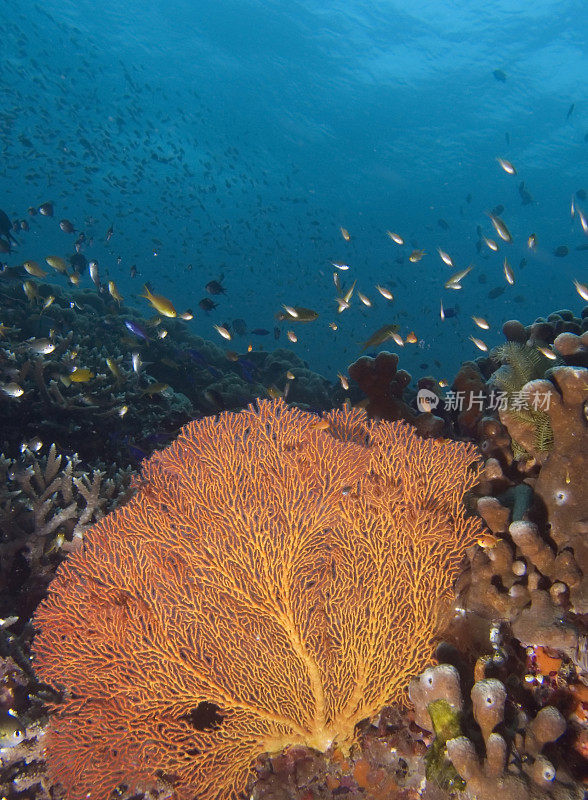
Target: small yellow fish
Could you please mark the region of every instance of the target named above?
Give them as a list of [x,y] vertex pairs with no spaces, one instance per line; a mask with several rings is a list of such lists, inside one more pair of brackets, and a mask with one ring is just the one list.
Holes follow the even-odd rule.
[[38,292],[37,285],[30,281],[25,281],[22,285],[26,296],[30,303],[33,303],[38,297]]
[[451,289],[461,289],[461,280],[472,270],[472,266],[468,266],[467,268],[458,272],[453,274],[444,285],[444,288]]
[[117,361],[111,357],[107,357],[106,362],[109,369],[117,381],[122,380],[123,376],[119,368]]
[[71,284],[76,286],[79,285],[80,280],[81,276],[79,272],[75,270],[70,274],[69,273],[68,278]]
[[488,348],[486,344],[481,340],[472,336],[469,336],[470,341],[479,349],[484,352],[488,352]]
[[227,340],[231,340],[232,336],[230,332],[226,327],[217,325],[213,325],[214,329],[218,332],[220,336]]
[[357,281],[354,281],[352,285],[348,291],[343,295],[343,299],[346,303],[350,303],[356,284]]
[[88,263],[88,268],[90,276],[92,281],[99,290],[100,288],[100,282],[98,262],[93,260]]
[[295,313],[296,316],[292,318],[294,320],[298,322],[306,323],[311,322],[317,319],[319,315],[318,312],[308,308],[296,306],[291,308]]
[[349,382],[347,376],[346,376],[339,372],[337,374],[341,384],[342,388],[346,391],[349,389]]
[[84,383],[90,380],[95,377],[91,370],[86,368],[81,368],[75,367],[68,377],[70,381],[76,383]]
[[515,168],[510,161],[499,157],[498,156],[497,161],[504,171],[511,175],[516,175],[517,173]]
[[194,318],[194,314],[189,310],[186,311],[179,314],[179,318],[186,321],[190,321]]
[[394,336],[392,335],[398,331],[399,326],[395,324],[389,324],[383,326],[373,333],[363,344],[361,348],[362,352],[372,347],[377,347]]
[[437,248],[439,255],[442,260],[447,266],[454,267],[454,264],[450,255],[445,251],[440,248]]
[[529,249],[533,250],[536,248],[537,244],[537,238],[535,234],[533,233],[534,234],[530,234],[527,241],[527,245]]
[[585,234],[588,234],[588,221],[585,216],[581,209],[577,209],[578,216],[580,220],[581,226]]
[[399,333],[395,332],[391,333],[391,337],[395,343],[399,346],[404,346],[404,342],[402,338]]
[[41,338],[37,339],[30,339],[27,343],[28,348],[34,353],[38,355],[46,355],[52,353],[55,349],[55,345],[50,339],[46,338]]
[[403,237],[396,233],[388,230],[386,232],[390,239],[394,241],[395,243],[399,245],[403,245],[404,241]]
[[118,415],[122,418],[128,413],[129,407],[128,405],[124,404],[122,405],[116,409]]
[[328,419],[323,418],[318,421],[309,425],[309,430],[317,431],[320,430],[325,430],[329,429],[331,424]]
[[165,383],[159,382],[151,384],[146,388],[142,390],[142,393],[151,397],[157,394],[160,394],[164,392],[169,389],[169,385]]
[[284,393],[278,389],[274,384],[266,388],[266,390],[269,396],[274,399],[278,399],[283,397]]
[[552,350],[550,348],[537,346],[537,348],[542,354],[543,355],[550,360],[556,360],[557,358],[557,354]]
[[370,299],[365,295],[358,290],[357,294],[360,300],[365,306],[370,307],[372,306],[372,303]]
[[497,243],[494,240],[487,237],[483,237],[484,242],[491,251],[497,252],[499,248]]
[[345,241],[349,241],[350,239],[350,235],[347,229],[343,227],[340,227],[340,230],[341,234]]
[[108,283],[108,289],[110,294],[116,302],[120,305],[124,298],[121,295],[114,281],[110,280]]
[[392,301],[394,298],[392,292],[388,289],[387,288],[380,285],[376,285],[376,287],[375,287],[380,294],[386,299]]
[[338,326],[337,323],[333,322],[331,322],[330,321],[329,326],[332,329],[330,330],[336,331],[338,330]]
[[290,342],[295,343],[298,341],[297,335],[292,331],[290,329],[286,334]]
[[67,273],[67,265],[66,260],[59,256],[47,256],[45,260],[52,268],[61,273]]
[[16,399],[20,397],[24,394],[24,391],[20,385],[13,381],[5,384],[0,384],[0,391],[1,391],[8,396]]
[[588,285],[580,283],[578,280],[574,279],[573,282],[576,290],[582,299],[588,301]]
[[503,265],[505,277],[507,281],[511,285],[513,285],[515,281],[514,277],[514,273],[511,267],[506,258],[505,257]]
[[291,370],[288,370],[286,373],[286,378],[289,380],[294,380],[296,376],[295,376]]
[[483,533],[477,538],[477,543],[481,548],[486,549],[493,549],[498,543],[500,541],[499,538],[490,533]]
[[412,263],[416,263],[420,261],[427,252],[421,249],[420,249],[414,249],[411,253],[408,260]]
[[483,330],[489,330],[489,323],[483,318],[482,317],[472,316],[472,319],[477,326]]
[[42,305],[42,309],[45,310],[51,306],[55,300],[55,296],[53,295],[49,295],[45,300]]
[[448,386],[448,382],[446,380],[442,379],[438,381],[438,384],[440,388],[445,388]]
[[414,331],[411,331],[406,337],[405,342],[409,344],[415,344],[419,341]]
[[507,227],[503,221],[498,217],[491,213],[487,213],[497,233],[500,238],[507,242],[512,242],[512,237]]
[[43,270],[37,262],[32,260],[28,260],[23,262],[23,266],[27,273],[35,277],[44,278],[47,274],[47,272]]
[[56,535],[49,545],[44,554],[46,556],[59,551],[63,545],[65,538],[65,534],[62,532]]
[[150,292],[149,288],[145,284],[144,289],[144,293],[139,296],[146,298],[157,311],[164,316],[172,318],[177,316],[177,313],[171,301],[161,295],[156,295]]

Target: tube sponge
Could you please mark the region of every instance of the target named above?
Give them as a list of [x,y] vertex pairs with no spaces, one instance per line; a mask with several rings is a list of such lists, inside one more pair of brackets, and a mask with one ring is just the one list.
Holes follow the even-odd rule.
[[534,759],[532,764],[525,766],[525,770],[533,782],[541,788],[548,789],[553,782],[556,775],[556,771],[552,763],[544,756],[540,754]]
[[485,772],[488,778],[499,778],[503,773],[506,765],[507,753],[507,747],[505,739],[499,733],[491,733],[486,740],[486,759]]
[[555,558],[554,554],[550,547],[544,542],[540,535],[537,527],[534,523],[522,520],[510,523],[509,530],[510,536],[525,558],[532,562],[540,572],[549,576]]
[[481,730],[485,743],[494,729],[503,720],[506,698],[506,690],[501,681],[493,678],[488,678],[474,684],[471,693],[474,717]]
[[447,752],[451,761],[460,775],[467,781],[480,777],[481,769],[474,745],[470,739],[465,736],[461,736],[447,741]]
[[566,731],[566,722],[559,710],[552,706],[544,706],[537,714],[527,727],[525,738],[525,748],[527,752],[534,755],[539,753],[545,744],[556,741]]
[[456,668],[448,664],[442,664],[427,669],[419,676],[411,680],[409,687],[409,696],[415,708],[415,723],[425,730],[433,731],[434,727],[427,707],[435,700],[445,700],[453,708],[460,711],[463,704],[460,686],[459,674]]

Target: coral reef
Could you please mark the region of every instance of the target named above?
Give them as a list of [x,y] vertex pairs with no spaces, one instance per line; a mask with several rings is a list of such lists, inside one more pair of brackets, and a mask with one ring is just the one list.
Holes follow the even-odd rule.
[[434,771],[429,770],[428,776],[439,784],[443,775],[445,785],[456,789],[456,780],[452,768],[462,781],[460,796],[474,800],[494,800],[498,795],[507,800],[538,800],[552,798],[563,800],[581,800],[585,793],[566,767],[566,749],[564,741],[567,725],[563,715],[554,705],[544,705],[532,714],[527,713],[501,680],[493,677],[480,677],[471,686],[468,704],[464,699],[460,674],[453,665],[441,664],[427,670],[411,682],[410,695],[415,707],[415,722],[424,729],[434,731],[439,705],[445,705],[447,718],[452,720],[449,730],[455,734],[444,739],[444,748],[435,750],[436,739],[429,750],[435,754]]
[[[588,496],[585,490],[585,477],[588,472],[588,369],[575,367],[556,367],[549,372],[549,380],[533,381],[525,386],[524,393],[532,404],[536,401],[546,404],[554,439],[553,451],[542,466],[534,487],[535,494],[542,505],[540,519],[548,526],[547,533],[555,548],[556,561],[561,565],[554,576],[565,584],[569,592],[570,610],[578,614],[588,614]],[[567,564],[563,572],[561,563],[564,559]]]
[[382,351],[375,358],[368,356],[363,356],[349,366],[348,371],[349,377],[356,382],[368,399],[366,410],[369,416],[373,418],[392,420],[403,419],[410,422],[414,421],[416,414],[403,399],[403,393],[410,383],[411,377],[407,371],[398,369],[399,356],[394,353]]
[[[588,309],[579,318],[564,310],[526,326],[514,319],[503,325],[507,344],[461,368],[445,401],[436,380],[420,378],[417,388],[432,397],[431,413],[419,413],[408,373],[398,370],[398,355],[386,353],[360,359],[347,391],[330,385],[289,350],[233,352],[191,334],[181,319],[150,320],[99,292],[36,283],[39,299],[27,303],[20,293],[21,275],[5,271],[7,307],[0,330],[1,405],[10,424],[3,429],[0,465],[0,720],[11,733],[0,736],[0,792],[10,800],[59,798],[60,758],[70,770],[96,769],[93,789],[105,776],[120,798],[158,800],[181,796],[183,776],[192,776],[206,762],[208,786],[222,784],[223,767],[211,759],[234,717],[221,696],[200,691],[183,707],[185,653],[201,652],[192,643],[178,646],[174,670],[165,678],[160,648],[135,642],[142,663],[128,662],[125,677],[111,675],[111,658],[99,646],[91,662],[118,687],[116,706],[88,725],[70,694],[63,699],[40,681],[31,668],[31,615],[66,553],[78,551],[59,573],[51,598],[62,597],[72,621],[67,636],[93,638],[103,619],[128,637],[137,626],[149,636],[173,620],[150,614],[163,588],[162,563],[176,586],[187,556],[177,538],[186,536],[185,518],[162,524],[156,573],[128,537],[125,507],[91,528],[81,552],[77,547],[86,529],[139,489],[130,507],[143,503],[154,524],[181,498],[188,477],[184,467],[168,466],[165,488],[158,477],[166,467],[165,453],[146,463],[143,479],[133,481],[130,467],[170,441],[179,426],[190,417],[243,407],[255,397],[269,394],[314,410],[361,398],[370,415],[406,419],[424,436],[456,435],[477,440],[485,461],[477,487],[464,497],[470,513],[478,513],[488,527],[471,536],[466,568],[458,572],[457,547],[448,577],[456,575],[457,616],[451,621],[449,604],[432,599],[437,622],[460,651],[440,646],[440,664],[410,684],[416,726],[403,706],[386,707],[357,727],[354,738],[318,752],[309,724],[285,751],[261,755],[268,741],[248,750],[234,781],[248,792],[255,800],[330,800],[340,796],[378,800],[494,800],[493,788],[507,799],[582,798],[581,780],[588,752],[587,508],[582,479],[586,472],[588,381],[585,356]],[[145,665],[168,690],[164,728],[178,740],[160,771],[142,766],[154,753],[146,744],[131,754],[132,769],[125,768],[128,729],[120,727],[127,711],[125,681],[149,695],[148,717],[161,698],[144,681]],[[368,421],[337,427],[335,411],[322,422],[313,417],[276,460],[272,480],[297,465],[307,479],[322,447],[357,448],[350,474],[363,469]],[[371,503],[368,513],[380,521],[397,513],[417,525],[420,513],[431,516],[435,494],[425,477],[410,485],[396,475],[379,486],[387,495],[386,507],[358,481],[342,481],[341,504]],[[338,601],[330,582],[363,575],[365,540],[371,526],[348,518],[355,541],[353,556],[335,558],[338,527],[327,523],[329,555],[317,561],[300,597],[316,598],[316,610]],[[229,623],[216,614],[224,660],[214,662],[206,625],[200,629],[205,670],[230,664],[229,676],[262,669],[282,674],[265,655],[250,664],[260,640],[227,650]],[[239,469],[224,479],[226,508],[204,490],[199,507],[218,509],[203,526],[225,537],[235,526],[235,502],[251,479]],[[380,646],[380,657],[390,666],[400,657],[404,685],[430,658],[432,627],[422,633],[428,644],[420,658],[402,657],[404,640],[416,629],[405,622],[389,636],[398,650],[391,656]],[[62,596],[64,579],[87,550],[101,560],[86,581],[92,613],[78,615],[82,595]],[[113,565],[107,556],[114,542],[118,553],[132,552],[146,570],[141,590],[121,572],[118,593],[101,587]],[[388,700],[404,702],[401,690],[377,701],[366,691],[355,717],[372,715]],[[243,571],[240,587],[247,593],[263,561],[247,549],[249,572]],[[394,627],[394,615],[370,605],[370,618]],[[284,702],[297,704],[305,683],[283,689]],[[208,543],[199,577],[210,571],[214,537]],[[67,685],[67,674],[55,662],[49,681]],[[389,579],[391,598],[401,591],[402,569]],[[90,371],[92,379],[67,382],[75,367]],[[318,623],[307,630],[308,642],[320,642]],[[419,497],[418,513],[405,502],[407,491]],[[265,697],[269,683],[262,672],[257,697]],[[148,336],[146,340],[124,328],[125,319]],[[308,509],[308,500],[291,506],[290,516]],[[49,728],[45,702],[57,709]],[[234,555],[225,576],[233,575],[239,561]],[[321,490],[317,483],[308,495],[319,500]],[[139,370],[133,370],[131,353],[139,354]],[[413,612],[399,611],[398,620],[412,619]],[[99,552],[94,531],[104,531]],[[273,639],[271,655],[284,648]],[[49,745],[50,773],[43,759]],[[84,753],[74,760],[74,742]],[[345,410],[348,421],[361,412]],[[54,732],[62,730],[62,751]],[[232,757],[228,743],[221,757]],[[181,608],[193,608],[193,596]],[[15,397],[13,383],[24,391]]]
[[109,468],[85,470],[76,454],[66,457],[58,453],[53,443],[46,455],[37,455],[28,449],[16,459],[0,458],[0,615],[18,614],[27,620],[43,596],[57,566],[66,554],[77,548],[86,528],[114,507],[129,490],[132,474],[130,469]]
[[27,300],[22,290],[22,267],[4,270],[2,290],[4,305],[0,336],[0,407],[7,423],[0,438],[0,452],[14,459],[29,440],[39,438],[76,453],[92,467],[97,460],[122,466],[133,465],[162,445],[170,443],[181,425],[200,415],[244,407],[258,397],[290,395],[293,402],[323,411],[335,405],[336,393],[330,382],[310,370],[307,364],[291,351],[280,349],[270,353],[259,350],[243,353],[225,349],[191,333],[183,319],[144,318],[137,310],[116,302],[107,293],[85,289],[69,289],[50,282],[29,280],[33,299]]
[[[536,380],[524,385],[522,392],[531,402],[540,396],[547,409],[554,438],[553,447],[533,477],[518,485],[507,477],[509,469],[508,458],[503,459],[504,470],[489,446],[482,485],[488,494],[478,499],[478,510],[496,537],[471,553],[471,578],[462,575],[459,591],[463,607],[484,615],[510,621],[517,637],[523,645],[548,647],[560,651],[578,665],[581,661],[581,648],[587,633],[583,617],[586,612],[586,576],[588,569],[586,542],[587,499],[583,487],[588,455],[588,423],[585,410],[588,399],[588,369],[563,366],[549,370],[550,380]],[[491,432],[495,442],[501,430],[496,428]],[[491,425],[487,420],[484,431],[489,432]]]
[[343,795],[350,800],[417,800],[422,797],[425,768],[425,746],[410,720],[396,708],[386,707],[373,722],[360,725],[357,732],[357,742],[346,756],[339,748],[324,754],[298,746],[291,748],[276,756],[265,755],[257,760],[247,793],[251,800],[301,800],[311,798],[315,800],[332,800]]
[[[442,436],[445,430],[444,420],[431,412],[435,409],[424,411],[415,411],[404,394],[411,381],[410,373],[398,369],[399,357],[394,353],[382,351],[375,357],[363,356],[349,366],[348,371],[349,377],[356,382],[368,400],[363,404],[370,418],[386,420],[404,420],[410,422],[422,436]],[[419,380],[419,389],[427,388],[430,392],[436,389],[436,383],[425,378]]]
[[123,507],[98,522],[84,538],[84,547],[63,564],[34,620],[42,631],[35,641],[35,665],[39,679],[67,687],[66,701],[55,708],[47,736],[50,773],[66,787],[70,800],[83,799],[89,790],[102,799],[120,783],[138,787],[161,775],[174,784],[177,797],[233,797],[246,782],[248,766],[264,751],[278,752],[287,745],[306,745],[325,752],[337,744],[345,754],[353,743],[355,724],[377,713],[389,701],[403,698],[410,675],[426,664],[465,549],[482,533],[478,518],[466,515],[461,497],[478,480],[477,455],[473,445],[419,438],[406,423],[372,423],[358,410],[332,411],[321,419],[277,402],[260,401],[258,409],[201,420],[186,427],[172,446],[144,463],[140,491]]

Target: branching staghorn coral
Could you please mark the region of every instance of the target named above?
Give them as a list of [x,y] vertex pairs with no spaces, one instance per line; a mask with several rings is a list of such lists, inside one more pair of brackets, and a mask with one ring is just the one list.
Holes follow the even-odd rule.
[[144,463],[141,490],[128,504],[99,522],[84,538],[84,547],[63,564],[35,618],[41,632],[35,643],[36,669],[41,680],[65,686],[70,695],[55,711],[47,738],[49,772],[67,788],[69,800],[105,799],[118,784],[144,785],[163,774],[174,784],[177,798],[237,798],[256,756],[297,744],[325,750],[332,746],[350,749],[356,724],[378,712],[387,702],[404,698],[409,678],[429,660],[440,615],[466,548],[481,534],[480,520],[467,516],[461,499],[480,473],[473,445],[421,438],[405,423],[371,423],[360,410],[333,411],[321,419],[277,402],[259,401],[259,408],[190,423],[171,446]]
[[[67,553],[77,548],[81,542],[85,528],[113,507],[114,503],[128,490],[131,480],[131,471],[120,469],[107,478],[105,471],[95,469],[88,471],[83,468],[77,455],[62,457],[53,443],[45,456],[36,455],[27,449],[17,461],[0,456],[0,585],[8,595],[0,596],[6,614],[16,610],[12,604],[17,594],[28,591],[30,581],[36,585],[33,593],[36,598],[53,575],[60,551]],[[29,578],[24,577],[22,568],[16,569],[17,559],[26,561]]]

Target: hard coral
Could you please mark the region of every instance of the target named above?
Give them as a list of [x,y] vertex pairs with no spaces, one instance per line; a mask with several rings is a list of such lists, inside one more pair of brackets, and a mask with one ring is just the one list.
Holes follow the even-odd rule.
[[144,463],[142,488],[129,503],[95,525],[85,537],[83,548],[64,563],[37,613],[36,670],[43,681],[66,686],[67,701],[55,709],[47,740],[50,773],[65,786],[70,800],[103,799],[120,783],[142,787],[161,775],[175,785],[177,798],[236,798],[257,755],[295,744],[326,750],[335,742],[345,751],[352,743],[356,724],[405,694],[408,678],[430,659],[432,637],[466,547],[480,534],[481,521],[466,515],[461,496],[477,481],[476,450],[469,444],[420,439],[406,423],[370,423],[359,410],[332,411],[322,419],[276,402],[259,401],[259,408],[202,420],[187,425],[173,445]]
[[368,399],[366,410],[369,416],[373,418],[392,420],[406,419],[412,423],[417,415],[403,399],[404,390],[409,386],[411,379],[410,374],[404,370],[398,369],[399,358],[397,354],[382,350],[375,358],[368,356],[363,356],[349,366],[348,371],[349,377],[356,381]]
[[104,470],[84,468],[76,454],[64,458],[53,443],[45,456],[27,450],[16,459],[7,459],[0,455],[0,614],[30,615],[43,595],[59,561],[80,544],[85,528],[109,511],[124,492],[129,490],[131,475],[129,470],[110,469],[109,476]]

